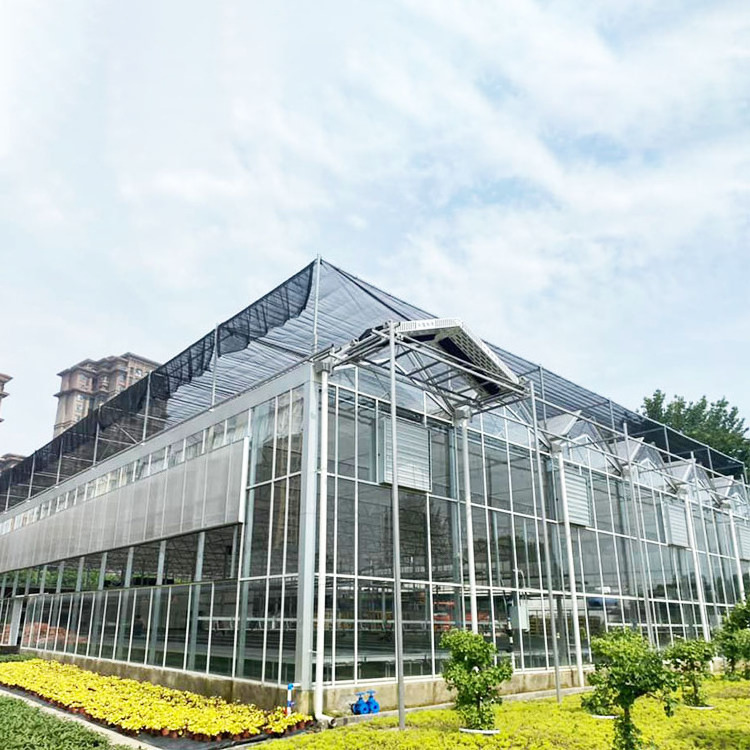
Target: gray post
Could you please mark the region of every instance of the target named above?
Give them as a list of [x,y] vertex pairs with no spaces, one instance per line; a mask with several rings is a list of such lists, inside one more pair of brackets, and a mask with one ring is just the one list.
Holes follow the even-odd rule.
[[150,406],[151,394],[151,372],[148,373],[147,380],[146,395],[144,411],[144,420],[142,434],[142,442],[145,442],[147,435],[147,426]]
[[218,354],[218,323],[214,330],[214,342],[212,362],[212,377],[211,400],[211,407],[215,406],[216,398],[216,382],[217,376]]
[[190,611],[189,636],[189,643],[187,657],[187,669],[191,670],[195,670],[195,664],[197,645],[198,628],[200,611],[200,601],[203,561],[205,545],[205,531],[201,531],[198,535],[195,572],[194,579],[197,585],[191,586],[192,596]]
[[640,552],[641,564],[641,579],[642,583],[648,640],[653,645],[658,645],[652,617],[651,600],[649,593],[650,582],[646,555],[644,551],[645,539],[645,532],[640,521],[641,517],[637,492],[635,483],[628,428],[626,422],[623,422],[623,432],[626,446],[627,476],[635,515],[636,525],[635,534],[638,539],[638,548]]
[[733,510],[730,503],[728,512],[730,524],[730,529],[735,562],[741,601],[745,601],[746,597],[741,564],[740,559],[740,553]]
[[578,604],[577,599],[577,586],[575,576],[575,566],[572,545],[572,539],[569,516],[567,494],[565,480],[565,472],[562,451],[558,449],[557,454],[557,463],[559,475],[560,491],[560,497],[563,516],[569,578],[569,585],[572,603],[571,614],[572,618],[578,686],[582,688],[585,684],[583,666]]
[[[703,636],[706,641],[710,641],[710,627],[708,621],[708,613],[706,604],[705,595],[696,538],[689,492],[685,492],[684,496],[687,522],[688,533],[692,554],[695,573],[696,589],[698,596],[702,630]],[[694,479],[697,483],[697,478],[695,475],[695,461],[693,458],[693,467]],[[696,502],[699,502],[699,497],[696,491]]]
[[399,721],[399,730],[405,730],[404,668],[403,661],[403,626],[401,600],[400,524],[399,513],[399,498],[397,444],[396,367],[395,322],[391,321],[389,327],[390,373],[391,423],[392,494],[392,503],[394,587],[393,597],[394,603],[394,622],[396,658],[397,693]]
[[316,258],[315,281],[314,307],[313,312],[313,332],[312,351],[313,355],[317,351],[318,345],[318,328],[319,306],[319,291],[320,283],[321,261],[321,256],[318,254]]
[[471,629],[474,634],[478,634],[478,614],[473,529],[473,522],[471,500],[471,489],[468,432],[469,417],[467,412],[461,416],[462,434],[463,491],[464,495],[467,551],[467,557],[469,576],[469,588],[471,623]]
[[166,554],[166,540],[161,540],[159,547],[157,567],[156,587],[153,592],[150,622],[148,626],[147,639],[148,647],[146,655],[146,659],[147,663],[154,663],[156,658],[156,651],[158,643],[158,629],[160,625],[160,612],[162,593],[161,586],[163,585]]
[[550,614],[550,627],[552,631],[553,661],[554,666],[556,695],[557,703],[561,702],[560,666],[556,621],[556,615],[553,591],[550,545],[547,521],[546,506],[546,500],[544,488],[544,476],[541,457],[540,440],[534,382],[530,381],[530,389],[537,470],[537,476],[539,487],[539,497],[543,530],[543,538],[545,553],[545,574],[547,578],[548,594],[548,603]]

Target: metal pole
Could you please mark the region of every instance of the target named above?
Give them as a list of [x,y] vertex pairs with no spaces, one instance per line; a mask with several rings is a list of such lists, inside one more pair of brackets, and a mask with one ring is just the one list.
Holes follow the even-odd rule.
[[396,367],[395,322],[391,321],[389,328],[390,374],[391,424],[392,495],[393,553],[394,581],[394,627],[396,658],[397,692],[399,721],[399,730],[405,730],[404,668],[403,663],[403,645],[401,585],[400,536],[398,468],[397,453],[397,418],[396,395]]
[[545,553],[545,574],[547,578],[548,594],[548,603],[550,614],[550,626],[552,633],[553,658],[555,678],[556,702],[561,703],[560,665],[556,621],[556,617],[553,587],[550,548],[546,510],[546,501],[544,489],[544,476],[542,464],[534,383],[531,381],[530,388],[534,434],[534,441],[536,452],[537,474],[539,486],[539,495],[543,528],[543,537]]
[[214,341],[212,363],[212,379],[211,402],[212,409],[216,402],[216,380],[217,374],[218,352],[218,325],[216,323],[214,333]]
[[582,688],[585,684],[583,666],[578,604],[577,599],[577,592],[575,576],[575,568],[572,545],[572,539],[570,527],[563,455],[560,449],[557,454],[557,460],[560,488],[560,496],[563,518],[569,576],[569,585],[572,603],[571,615],[573,622],[573,631],[578,685]]
[[312,353],[314,354],[318,348],[318,325],[319,303],[320,271],[321,273],[321,257],[318,253],[316,260],[315,291],[314,298],[313,323],[313,338]]
[[728,510],[728,514],[730,523],[730,529],[731,535],[739,587],[740,601],[745,601],[746,597],[741,564],[740,559],[740,554],[733,511],[730,499],[730,505]]
[[471,629],[474,634],[478,634],[478,615],[473,533],[473,522],[471,502],[471,492],[470,469],[468,442],[468,429],[469,417],[465,414],[461,418],[462,430],[462,448],[463,476],[465,511],[465,517],[469,582]]
[[145,405],[144,412],[144,420],[142,434],[142,442],[145,442],[147,435],[147,424],[148,420],[150,403],[151,393],[151,377],[152,373],[150,371],[147,377],[147,385]]
[[323,692],[325,653],[325,611],[327,536],[327,485],[328,463],[328,370],[322,369],[321,374],[320,444],[319,453],[320,457],[318,539],[318,590],[316,644],[316,664],[314,702],[314,714],[317,719],[323,714]]
[[[692,510],[689,493],[685,492],[685,502],[687,523],[689,539],[691,547],[695,573],[696,589],[698,596],[703,636],[706,641],[710,641],[710,629],[708,621],[708,613],[703,585],[703,581],[693,519]],[[695,497],[696,503],[700,503],[700,499],[697,490],[697,476],[695,460],[693,456],[692,460],[693,466],[693,476],[696,492]]]
[[98,455],[98,447],[100,431],[100,426],[98,416],[97,417],[95,436],[94,449],[92,462],[92,466],[95,466],[97,461]]
[[633,504],[636,524],[635,532],[638,539],[638,548],[640,552],[641,564],[643,593],[646,619],[647,634],[649,642],[653,645],[657,645],[658,643],[654,629],[649,591],[650,582],[648,576],[648,569],[646,556],[644,552],[645,538],[645,531],[640,522],[640,512],[638,504],[630,446],[630,442],[627,422],[623,422],[623,433],[626,445],[627,470],[631,499]]

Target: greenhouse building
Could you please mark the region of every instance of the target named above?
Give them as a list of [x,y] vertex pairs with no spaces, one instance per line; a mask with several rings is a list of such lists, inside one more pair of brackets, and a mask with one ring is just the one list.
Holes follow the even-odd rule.
[[741,463],[473,335],[470,321],[435,317],[319,259],[0,476],[0,643],[93,669],[271,705],[292,682],[298,706],[321,715],[345,710],[359,690],[375,689],[383,707],[443,702],[441,635],[453,627],[469,628],[492,640],[513,665],[512,691],[580,684],[591,661],[590,637],[621,626],[636,627],[657,646],[679,637],[709,637],[731,606],[750,592],[750,506]]

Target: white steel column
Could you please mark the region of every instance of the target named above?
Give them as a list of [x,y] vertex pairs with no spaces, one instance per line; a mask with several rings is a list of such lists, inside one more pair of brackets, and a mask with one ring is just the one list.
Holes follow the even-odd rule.
[[398,710],[399,716],[399,730],[405,729],[405,706],[404,683],[403,648],[403,634],[401,590],[400,530],[397,443],[396,366],[395,331],[395,323],[391,320],[389,330],[390,364],[391,433],[392,485],[392,504],[394,589],[393,593],[394,609],[394,620]]
[[462,410],[463,412],[460,416],[462,444],[463,486],[465,509],[465,519],[469,584],[471,627],[473,633],[478,634],[478,614],[473,532],[473,522],[471,500],[471,489],[468,432],[469,417],[468,410]]
[[[685,491],[684,496],[688,533],[693,558],[697,595],[698,593],[699,607],[703,636],[706,641],[710,641],[710,627],[708,621],[708,613],[706,604],[704,587],[696,538],[689,492]],[[693,469],[694,481],[698,481],[695,477],[695,463],[693,458]],[[699,497],[696,491],[695,501],[699,503]]]
[[658,645],[658,641],[654,627],[652,615],[651,598],[649,594],[650,581],[647,557],[644,550],[645,540],[645,530],[642,526],[640,508],[635,484],[634,469],[631,456],[629,435],[627,423],[623,423],[623,432],[625,440],[627,465],[626,470],[636,522],[635,537],[636,535],[641,561],[641,580],[642,584],[646,619],[647,634],[649,642],[653,645]]
[[585,684],[584,677],[578,605],[577,598],[577,588],[575,574],[575,565],[573,553],[566,486],[565,481],[565,471],[562,450],[558,447],[556,451],[557,455],[557,465],[559,477],[559,487],[565,537],[567,557],[569,580],[569,588],[571,596],[571,614],[572,620],[578,685],[582,688]]
[[299,584],[297,598],[297,619],[295,681],[303,692],[312,690],[313,625],[315,610],[315,580],[316,548],[315,544],[317,493],[318,421],[317,383],[311,367],[306,384],[303,406],[304,412],[301,470],[301,484],[299,538]]
[[314,713],[316,718],[323,718],[323,692],[325,653],[325,614],[327,535],[327,485],[328,463],[328,384],[329,373],[324,364],[320,373],[320,436],[319,449],[320,461],[319,472],[318,533],[318,572],[316,650],[314,702]]
[[546,497],[541,455],[540,438],[538,426],[538,418],[534,383],[531,381],[530,386],[532,412],[537,471],[537,479],[539,486],[538,497],[540,504],[543,533],[543,539],[545,554],[545,573],[547,580],[551,635],[553,651],[553,661],[555,677],[556,701],[561,704],[561,690],[559,652],[557,636],[557,628],[552,575],[550,546],[546,507]]
[[745,601],[746,597],[741,564],[740,559],[740,553],[733,510],[730,503],[728,511],[733,548],[740,595],[740,601]]

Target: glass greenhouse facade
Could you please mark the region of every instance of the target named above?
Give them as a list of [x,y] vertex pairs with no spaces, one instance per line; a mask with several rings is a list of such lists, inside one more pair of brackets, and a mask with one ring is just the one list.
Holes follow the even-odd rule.
[[[388,706],[399,668],[406,678],[407,702],[425,702],[424,685],[440,692],[441,635],[452,627],[474,628],[512,658],[517,674],[551,678],[556,653],[568,683],[576,684],[590,660],[589,639],[613,627],[634,626],[661,647],[678,637],[707,637],[750,586],[750,505],[740,466],[733,460],[504,351],[482,344],[460,322],[438,320],[319,260],[162,367],[147,384],[39,451],[17,470],[0,475],[0,641],[85,664],[143,668],[178,685],[180,674],[228,681],[261,703],[292,681],[303,703],[318,689],[328,708],[341,708],[358,689],[378,688]],[[405,332],[396,340],[396,321],[422,321],[432,337]]]

